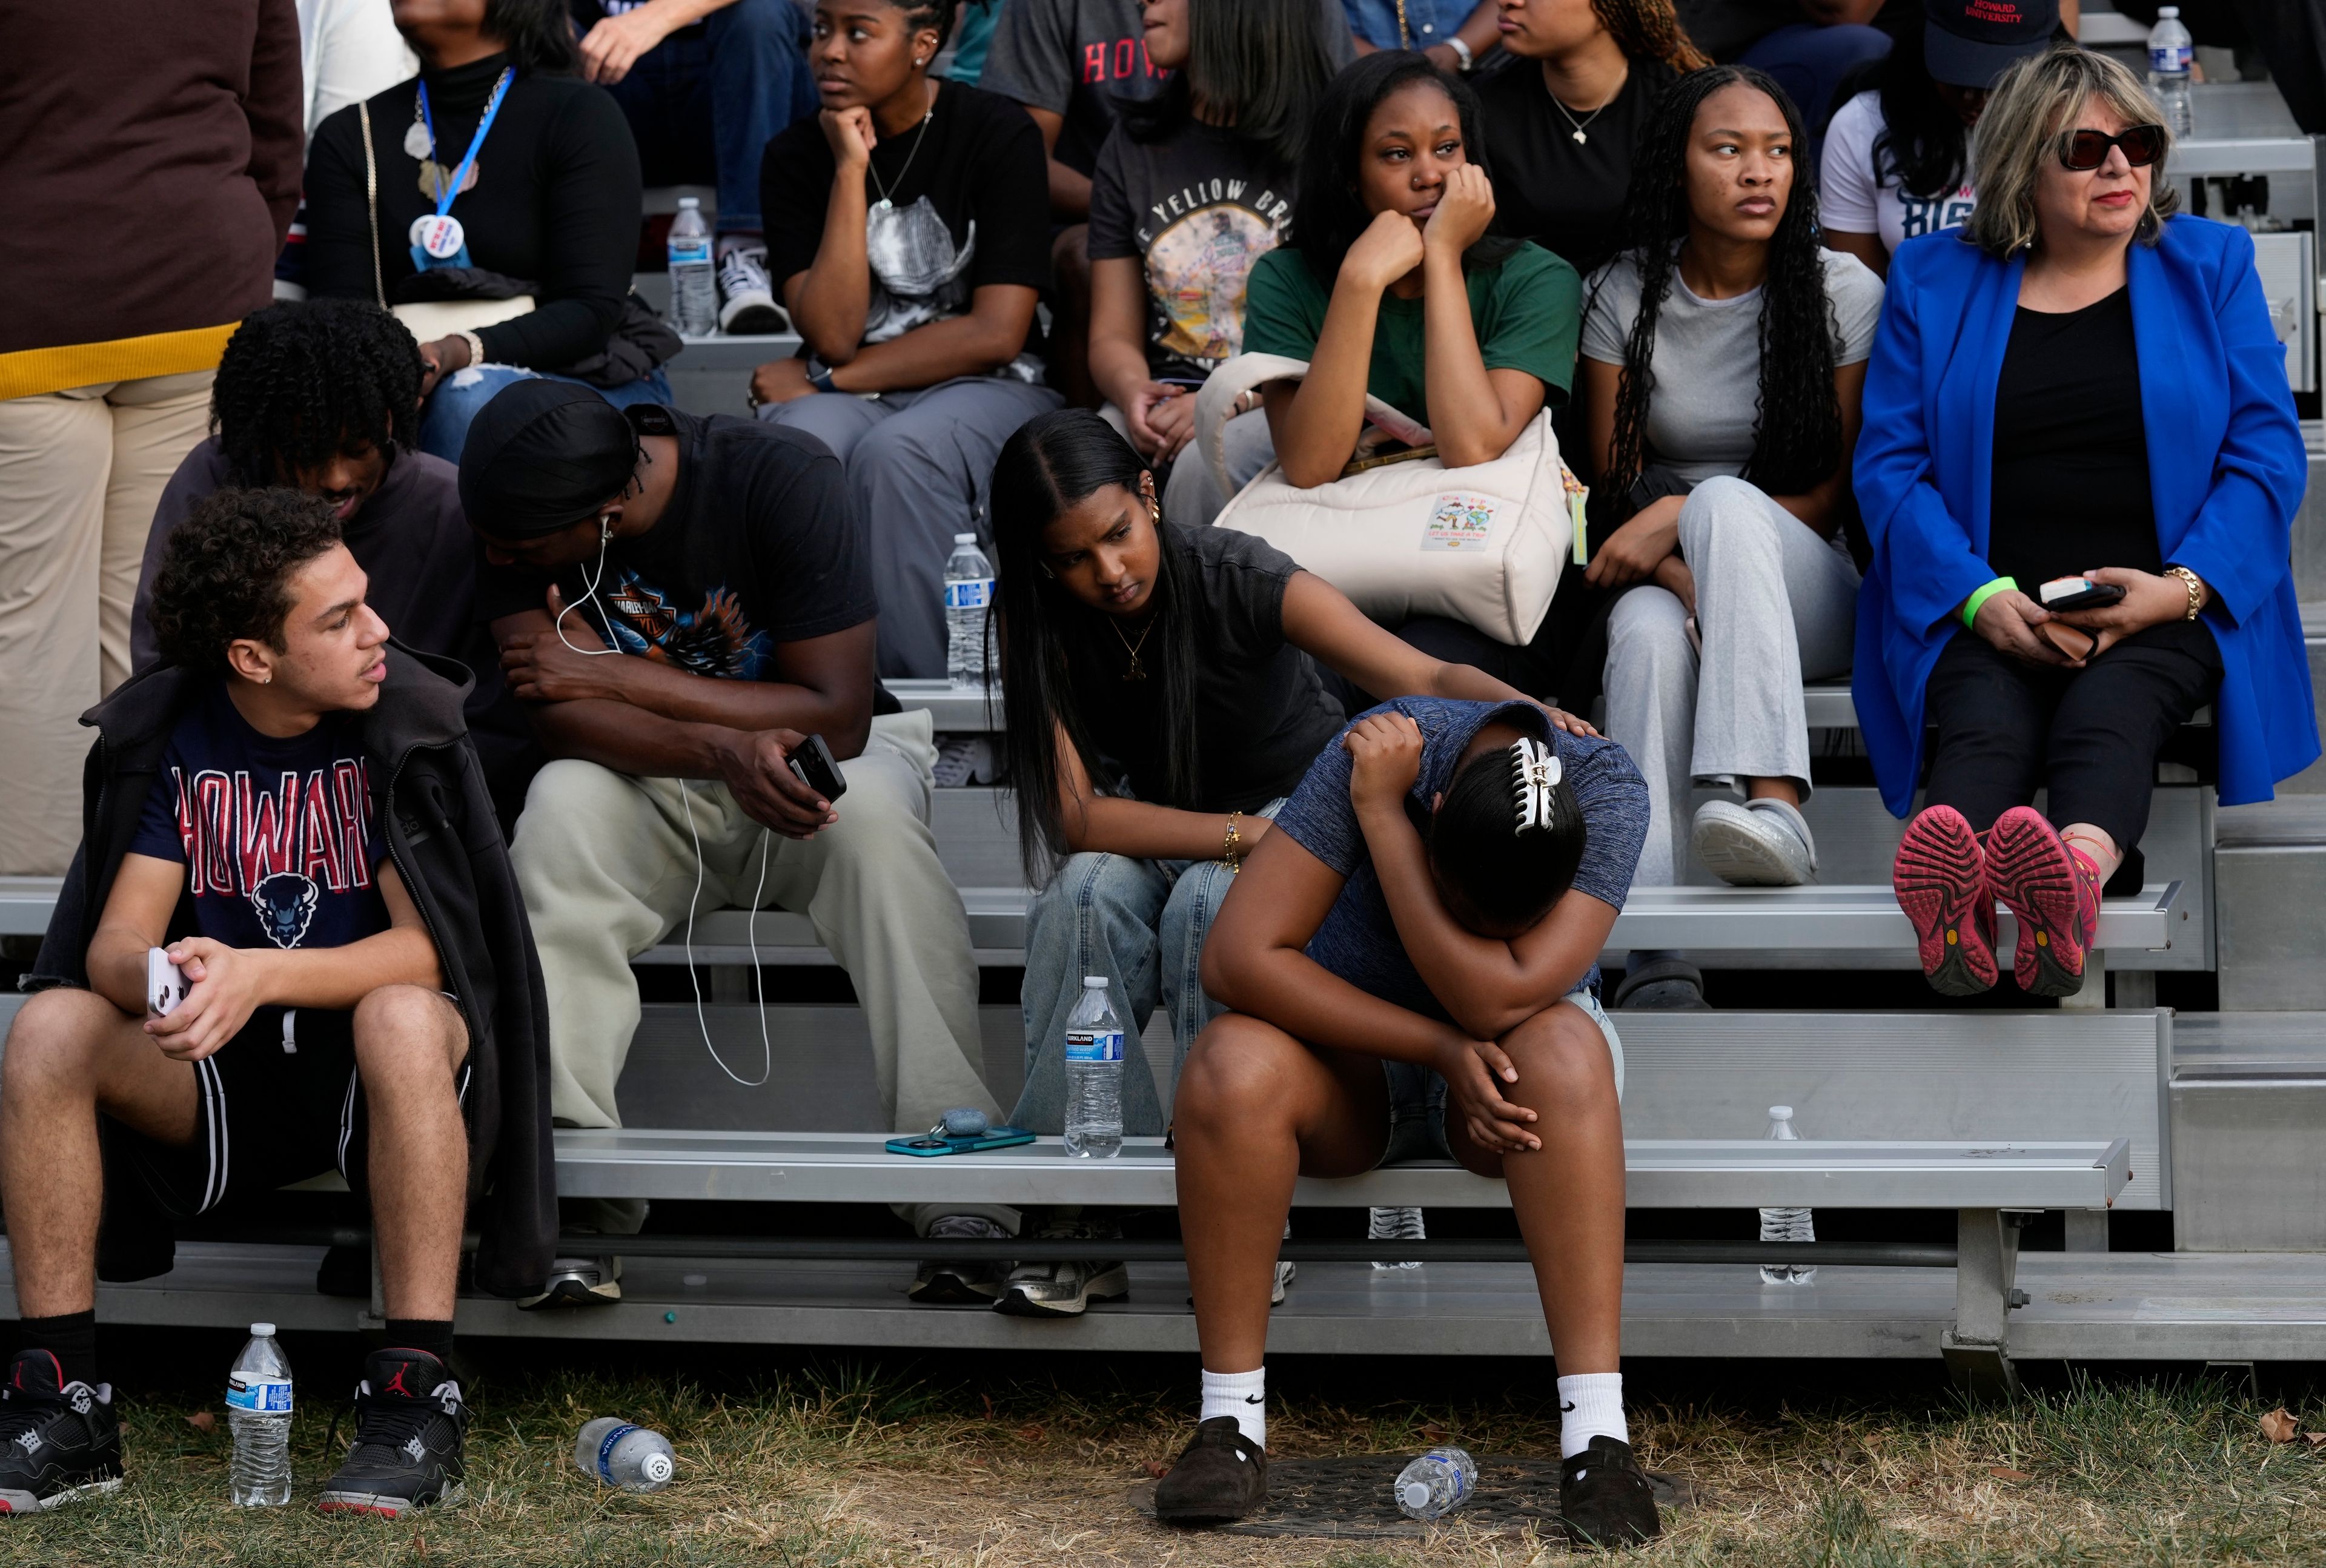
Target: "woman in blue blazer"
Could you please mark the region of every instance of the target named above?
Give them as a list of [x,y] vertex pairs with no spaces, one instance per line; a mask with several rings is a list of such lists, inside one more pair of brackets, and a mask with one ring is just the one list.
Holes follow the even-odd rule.
[[[2145,829],[2158,748],[2202,704],[2215,705],[2221,803],[2259,800],[2321,754],[2290,564],[2290,526],[2307,478],[2304,448],[2246,231],[2172,213],[2174,192],[2155,179],[2169,141],[2154,101],[2128,70],[2104,57],[2063,48],[2016,66],[1990,97],[1977,140],[1978,209],[1967,230],[1915,239],[1896,253],[1866,383],[1854,484],[1874,552],[1857,612],[1854,697],[1886,805],[1906,816],[1921,771],[1926,725],[1934,730],[1925,807],[1905,831],[1893,878],[1934,988],[1964,995],[1992,986],[1996,900],[2021,922],[2014,970],[2022,990],[2055,997],[2078,991],[2104,885]],[[2102,607],[2048,612],[2043,587],[2082,576],[2121,596]],[[2027,804],[2048,787],[2050,821]]]

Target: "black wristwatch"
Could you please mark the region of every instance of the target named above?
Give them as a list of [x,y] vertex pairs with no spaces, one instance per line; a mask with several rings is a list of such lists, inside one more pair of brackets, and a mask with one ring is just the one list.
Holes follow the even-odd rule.
[[815,392],[829,394],[839,391],[833,380],[831,368],[823,365],[821,359],[812,355],[806,359],[805,373],[807,382]]

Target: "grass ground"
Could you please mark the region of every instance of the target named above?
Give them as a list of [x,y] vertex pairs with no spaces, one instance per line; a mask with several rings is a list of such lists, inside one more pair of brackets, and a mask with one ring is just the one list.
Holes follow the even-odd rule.
[[[583,1371],[546,1348],[493,1349],[467,1369],[475,1408],[466,1501],[405,1524],[317,1517],[311,1501],[329,1467],[321,1447],[349,1341],[292,1345],[302,1375],[294,1507],[248,1514],[225,1507],[226,1430],[200,1431],[187,1416],[218,1406],[206,1378],[185,1387],[183,1369],[227,1366],[233,1350],[211,1335],[145,1336],[122,1377],[131,1480],[112,1499],[0,1526],[0,1564],[516,1565],[779,1564],[784,1568],[873,1568],[926,1563],[1404,1568],[1404,1564],[1532,1564],[1564,1555],[1558,1542],[1444,1526],[1427,1541],[1382,1544],[1168,1534],[1137,1516],[1129,1491],[1168,1461],[1189,1426],[1193,1373],[1176,1359],[776,1361],[731,1357],[645,1369],[612,1351]],[[2012,1409],[1966,1410],[1924,1369],[1635,1368],[1634,1440],[1651,1463],[1686,1479],[1698,1500],[1667,1515],[1668,1536],[1636,1563],[1884,1568],[1921,1564],[2326,1563],[2326,1463],[2306,1442],[2271,1443],[2259,1420],[2279,1400],[2186,1377],[2060,1378]],[[1445,1366],[1347,1360],[1279,1368],[1270,1449],[1281,1457],[1404,1452],[1450,1439],[1481,1452],[1556,1455],[1556,1418],[1541,1363]],[[643,1498],[596,1489],[571,1464],[572,1436],[588,1416],[612,1411],[651,1424],[674,1437],[682,1468],[671,1490]],[[2326,1429],[2326,1406],[2293,1396],[2300,1424]]]

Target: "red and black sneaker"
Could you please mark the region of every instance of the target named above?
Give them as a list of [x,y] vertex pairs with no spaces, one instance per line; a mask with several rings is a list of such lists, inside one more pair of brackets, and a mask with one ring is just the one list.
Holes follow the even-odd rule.
[[42,1512],[79,1498],[112,1492],[121,1486],[121,1440],[110,1386],[64,1380],[57,1357],[46,1350],[28,1349],[16,1355],[0,1388],[0,1515]]
[[360,1512],[395,1517],[407,1510],[459,1501],[464,1472],[463,1438],[468,1415],[458,1384],[436,1356],[416,1349],[386,1349],[371,1353],[356,1396],[356,1433],[346,1458],[321,1493],[319,1508],[323,1512]]
[[2097,868],[2089,858],[2068,845],[2042,815],[2027,806],[2005,812],[1988,834],[1986,857],[1992,893],[2015,915],[2019,927],[2014,969],[2017,985],[2031,996],[2066,997],[2081,990],[2087,955],[2096,936],[2099,910],[2099,882]]
[[1940,804],[1926,808],[1909,823],[1893,862],[1893,892],[1916,932],[1921,967],[1933,989],[1949,996],[1967,996],[1986,991],[1996,983],[1999,971],[1993,949],[1996,921],[1986,857],[1967,820],[1955,808]]

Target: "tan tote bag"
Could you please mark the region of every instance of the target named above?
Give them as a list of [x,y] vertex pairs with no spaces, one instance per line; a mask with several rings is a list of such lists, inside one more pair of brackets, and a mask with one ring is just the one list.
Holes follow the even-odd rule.
[[377,302],[392,312],[423,344],[464,331],[473,331],[530,313],[537,308],[535,297],[529,294],[500,299],[452,300],[389,304],[385,294],[379,224],[377,170],[368,103],[358,105],[365,154],[368,200]]
[[[1532,639],[1549,611],[1571,552],[1580,546],[1583,487],[1565,468],[1547,409],[1493,461],[1449,470],[1428,446],[1409,453],[1357,459],[1335,481],[1307,489],[1289,485],[1273,461],[1232,498],[1215,523],[1261,537],[1345,594],[1372,618],[1391,625],[1417,614],[1456,618],[1505,645],[1523,645]],[[1196,397],[1196,448],[1223,493],[1230,492],[1221,433],[1242,393],[1270,382],[1301,379],[1308,363],[1281,356],[1246,354],[1232,358],[1213,373]],[[1402,438],[1429,434],[1379,399],[1367,397],[1368,418]]]

